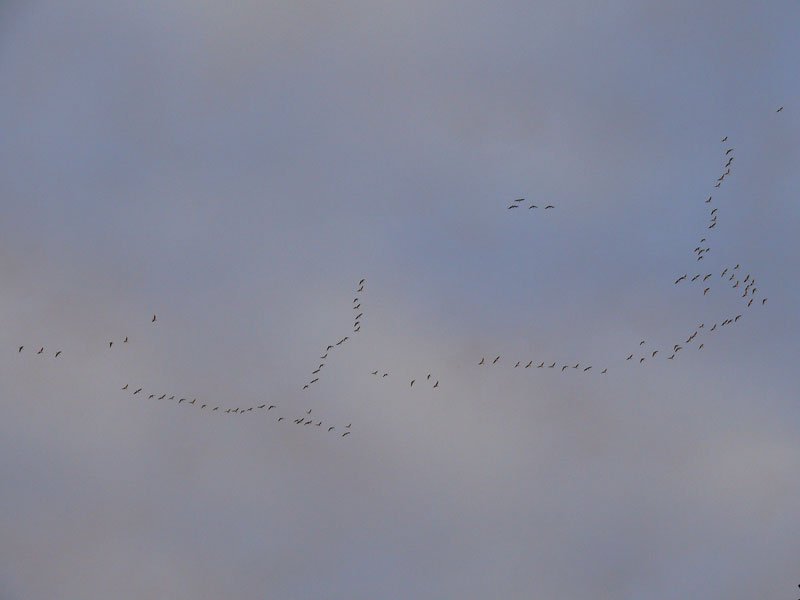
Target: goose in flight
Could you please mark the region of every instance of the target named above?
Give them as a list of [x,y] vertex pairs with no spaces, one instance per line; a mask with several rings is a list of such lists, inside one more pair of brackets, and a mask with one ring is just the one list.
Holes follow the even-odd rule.
[[24,347],[25,346],[19,346],[18,351],[18,353],[21,353]]
[[156,314],[154,314],[151,321],[153,323],[155,323],[157,320]]
[[778,113],[782,111],[784,107],[783,106],[779,107],[776,111],[776,113]]
[[496,364],[500,358],[500,355],[499,355],[493,360],[492,364]]
[[35,354],[39,355],[43,353],[44,349],[44,347],[43,347]]
[[550,209],[554,208],[554,205],[549,205],[545,206],[545,209]]
[[59,350],[55,353],[55,356],[53,357],[57,358],[62,352],[63,351]]

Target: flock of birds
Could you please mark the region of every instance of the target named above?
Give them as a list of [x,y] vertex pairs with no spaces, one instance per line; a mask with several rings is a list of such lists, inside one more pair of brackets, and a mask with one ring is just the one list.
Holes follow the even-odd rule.
[[[520,198],[512,201],[512,203],[507,207],[509,210],[519,208],[525,200],[524,198]],[[546,210],[555,208],[555,205],[548,204],[544,206],[545,211]],[[528,209],[535,209],[540,208],[535,204],[528,205]]]
[[[643,338],[634,349],[625,353],[623,362],[641,365],[658,357],[674,361],[680,353],[694,344],[697,350],[703,349],[711,334],[738,323],[752,306],[765,306],[768,299],[760,294],[756,278],[749,272],[742,276],[741,264],[724,266],[715,278],[716,269],[693,273],[686,272],[676,278],[672,285],[695,285],[702,290],[702,297],[707,297],[719,283],[730,289],[743,305],[741,311],[687,328],[687,332],[671,344],[660,347],[649,346]],[[316,427],[345,437],[351,434],[351,423],[340,428],[317,417],[311,417],[312,409],[308,408],[293,416],[281,414],[280,405],[267,402],[245,406],[231,406],[160,392],[152,392],[141,386],[126,383],[120,390],[148,400],[166,401],[210,413],[233,415],[268,413],[274,415],[277,422],[290,421],[297,425]],[[560,361],[535,359],[511,360],[514,369],[550,369],[567,372],[607,374],[610,367],[596,368],[589,363]],[[712,250],[709,238],[717,232],[719,209],[713,205],[713,193],[704,202],[710,206],[707,222],[696,246],[692,252],[694,263],[703,262]],[[352,338],[346,335],[333,343],[327,344],[308,380],[302,386],[302,390],[308,390],[319,382],[327,360],[331,360],[330,354],[340,348]],[[364,314],[362,296],[366,281],[363,277],[355,287],[355,296],[352,303],[353,316],[352,335],[360,333]],[[732,174],[732,166],[735,160],[735,148],[729,147],[724,150],[721,173],[712,186],[718,190]],[[484,356],[477,362],[477,366],[494,366],[500,364],[501,358],[499,354],[493,358]],[[435,390],[440,386],[439,379],[428,373],[423,382]],[[390,372],[377,369],[369,373],[381,380],[388,378]],[[121,340],[108,340],[108,348],[113,349],[115,342],[129,344],[129,336]],[[508,209],[520,208],[525,198],[513,200]],[[46,347],[42,346],[33,354],[46,357]],[[64,354],[61,348],[52,353],[52,358],[59,358]],[[412,389],[419,378],[413,377],[408,386]],[[26,348],[24,344],[17,347],[17,353],[22,354]],[[157,324],[157,316],[153,313],[150,324]],[[527,209],[538,209],[537,204],[530,204]],[[551,204],[546,204],[544,210],[556,208]],[[728,142],[727,135],[720,142]],[[776,112],[783,111],[781,106]]]

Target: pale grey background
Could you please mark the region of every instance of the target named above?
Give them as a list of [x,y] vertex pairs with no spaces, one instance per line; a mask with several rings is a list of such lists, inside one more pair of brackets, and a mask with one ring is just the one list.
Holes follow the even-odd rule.
[[[800,572],[800,411],[798,404],[798,209],[800,5],[796,2],[357,2],[81,1],[1,2],[0,8],[0,599],[333,599],[577,599],[796,598]],[[735,261],[754,274],[770,303],[675,362],[660,360],[635,368],[621,360],[642,339],[663,348],[698,323],[736,314],[736,297],[720,286],[704,299],[696,287],[671,285],[683,272],[718,271]],[[275,400],[288,417],[307,407],[338,425],[352,421],[354,434],[345,439],[256,415],[216,419],[192,409],[132,398],[118,390],[126,382],[231,404]],[[696,270],[691,253],[708,217],[704,200],[721,169],[724,134],[736,148],[735,171],[715,195],[720,220],[706,264]],[[353,284],[367,276],[362,334],[342,348],[311,392],[299,392],[323,346],[349,332]],[[611,367],[607,376],[511,370],[509,360],[550,358]],[[506,211],[508,200],[521,196],[558,206],[554,211]],[[431,371],[442,381],[440,390],[407,384]],[[59,361],[28,353],[42,345],[65,350]],[[481,355],[506,356],[492,371],[474,366]],[[127,335],[132,343],[108,351],[106,341]],[[375,368],[393,373],[380,383],[368,374]]]

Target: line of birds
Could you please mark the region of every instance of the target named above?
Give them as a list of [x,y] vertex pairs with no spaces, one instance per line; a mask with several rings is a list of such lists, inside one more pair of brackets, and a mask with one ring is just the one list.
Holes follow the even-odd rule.
[[[545,368],[554,369],[558,367],[562,373],[570,369],[579,370],[582,372],[587,373],[593,369],[593,365],[583,365],[579,362],[574,365],[568,364],[559,364],[558,361],[554,361],[550,364],[546,364],[551,361],[542,361],[538,364],[534,365],[535,360],[531,360],[523,365],[524,361],[516,361],[513,368],[522,368],[527,369],[533,367],[538,369]],[[485,355],[477,364],[480,366],[492,366],[498,364],[501,359],[501,355],[497,355],[493,360],[487,363]],[[607,367],[596,372],[600,374],[605,374],[609,371]]]
[[[520,199],[513,200],[511,204],[506,208],[510,209],[519,208],[525,200],[524,198],[518,198]],[[549,204],[544,206],[544,210],[552,209],[556,206]],[[531,204],[527,209],[535,209],[540,208],[535,204]]]
[[[306,390],[316,383],[320,381],[320,374],[326,363],[322,361],[311,373],[312,378],[303,385],[301,389]],[[361,311],[356,315],[353,328],[355,333],[360,332],[360,321],[363,317],[363,312],[361,309],[361,301],[359,296],[356,296],[353,301],[354,306],[353,310]],[[328,344],[325,349],[323,354],[320,356],[320,360],[326,360],[330,351],[334,350],[350,340],[349,336],[345,336],[333,344]],[[356,287],[356,294],[363,292],[366,279],[362,278],[358,283]]]
[[[222,405],[205,402],[198,402],[197,398],[190,399],[183,397],[179,398],[175,395],[149,393],[144,388],[125,384],[120,390],[129,391],[133,397],[141,394],[141,398],[160,400],[177,401],[178,405],[192,406],[201,410],[209,409],[205,412],[221,414],[237,415],[252,413],[256,411],[268,412],[273,409],[278,409],[279,405],[266,403],[243,407],[226,407]],[[321,428],[324,424],[321,419],[314,423],[314,419],[307,419],[313,409],[307,409],[301,417],[293,420],[295,424],[313,424]],[[342,434],[342,438],[351,433],[352,422],[342,428],[347,431]],[[325,424],[328,432],[336,431],[336,426]],[[286,417],[276,415],[276,423],[285,421]]]

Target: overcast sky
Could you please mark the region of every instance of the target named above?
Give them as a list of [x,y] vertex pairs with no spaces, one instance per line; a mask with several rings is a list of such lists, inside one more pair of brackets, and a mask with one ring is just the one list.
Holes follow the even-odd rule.
[[[98,599],[579,599],[795,598],[800,577],[800,376],[797,369],[800,290],[800,110],[798,74],[800,6],[797,2],[688,1],[541,2],[168,0],[129,2],[0,2],[0,599]],[[757,300],[751,308],[719,273],[736,265],[757,280]],[[266,402],[278,408],[232,416],[196,408],[201,403],[243,408]],[[346,335],[352,338],[331,352],[318,382],[303,390],[326,347]],[[146,398],[154,392],[199,399],[195,406]],[[706,284],[673,281],[682,274],[713,274]],[[308,409],[325,427],[291,423]],[[353,297],[360,297],[361,331],[353,333]],[[693,251],[703,236],[710,249],[699,263]],[[713,188],[731,154],[731,174]],[[522,209],[507,210],[510,200],[525,197]],[[740,313],[738,323],[708,329]],[[675,342],[685,348],[667,361]]]

